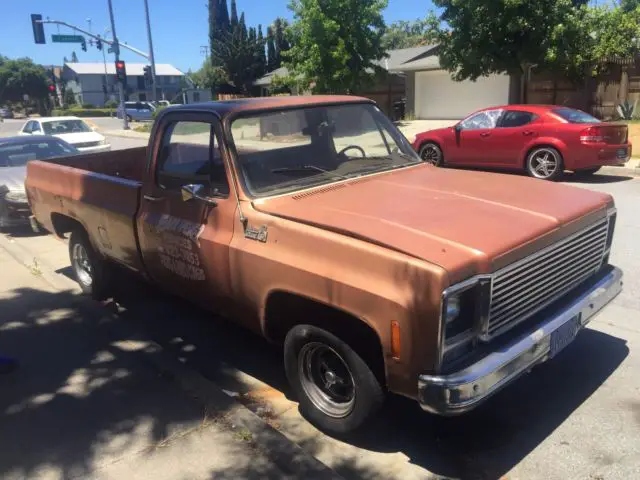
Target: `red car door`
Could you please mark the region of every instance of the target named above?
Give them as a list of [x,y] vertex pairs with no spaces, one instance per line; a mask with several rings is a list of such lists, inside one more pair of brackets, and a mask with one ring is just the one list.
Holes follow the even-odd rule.
[[491,110],[486,110],[473,114],[462,121],[456,126],[456,137],[457,155],[454,161],[449,162],[464,165],[485,165],[492,162],[488,160],[491,156],[492,150],[491,146],[496,125],[502,113],[502,109],[493,109]]
[[526,146],[538,135],[540,126],[538,122],[538,117],[533,113],[522,110],[506,110],[500,118],[496,128],[492,131],[491,148],[491,155],[487,157],[487,161],[489,161],[491,166],[512,168],[518,167],[521,159],[521,155]]

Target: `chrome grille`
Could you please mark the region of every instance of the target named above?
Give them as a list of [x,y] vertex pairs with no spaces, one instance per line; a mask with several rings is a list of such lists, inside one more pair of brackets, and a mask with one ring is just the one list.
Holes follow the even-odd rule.
[[493,337],[530,317],[598,270],[607,248],[607,238],[609,231],[609,219],[605,219],[585,229],[520,261],[501,269],[494,274],[493,279],[489,320],[483,336],[485,340]]

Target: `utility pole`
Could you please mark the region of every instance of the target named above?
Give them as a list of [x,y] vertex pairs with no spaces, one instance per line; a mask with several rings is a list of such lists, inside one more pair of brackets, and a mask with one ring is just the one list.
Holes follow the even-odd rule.
[[156,95],[156,72],[154,54],[151,31],[149,11],[148,4],[148,0],[144,0],[144,4],[146,17],[146,22],[148,39],[149,49],[149,57],[151,64],[152,90],[152,99],[153,101],[157,100]]
[[[115,58],[115,61],[118,62],[119,58],[120,51],[119,44],[116,32],[113,10],[112,4],[112,0],[108,0],[109,13],[110,15],[111,28]],[[129,127],[125,107],[125,92],[123,82],[118,82],[119,88],[119,97],[120,109],[122,113],[123,117],[123,128],[128,131]]]
[[[108,96],[108,72],[106,60],[106,55],[104,45],[102,49],[102,50],[104,69],[104,83],[106,92],[105,93],[105,103],[107,102]],[[104,38],[106,38],[107,34],[111,32],[111,30],[105,27],[104,32]]]

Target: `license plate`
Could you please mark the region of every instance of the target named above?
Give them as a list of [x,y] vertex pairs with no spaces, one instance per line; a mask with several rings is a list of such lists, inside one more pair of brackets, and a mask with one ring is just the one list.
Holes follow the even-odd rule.
[[625,148],[620,148],[622,149],[618,149],[616,154],[618,158],[625,158],[627,155],[627,149]]
[[555,356],[569,344],[573,341],[580,329],[581,324],[580,321],[580,315],[574,317],[560,327],[555,331],[551,333],[549,358],[553,358]]

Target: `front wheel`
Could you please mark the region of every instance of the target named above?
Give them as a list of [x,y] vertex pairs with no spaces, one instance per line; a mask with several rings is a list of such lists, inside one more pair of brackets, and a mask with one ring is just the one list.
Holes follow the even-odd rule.
[[128,122],[132,122],[133,120],[131,116],[129,115],[126,116]]
[[420,147],[419,151],[419,155],[422,160],[426,163],[431,164],[435,166],[444,166],[444,158],[442,150],[436,143],[431,142],[427,142]]
[[290,384],[299,401],[301,413],[323,431],[338,435],[350,432],[363,425],[381,406],[384,400],[384,392],[374,373],[361,357],[347,344],[332,334],[320,328],[309,325],[297,325],[286,336],[284,350],[285,369]]
[[551,147],[537,147],[530,152],[526,160],[526,171],[531,177],[547,180],[553,180],[557,179],[562,175],[564,168],[562,157],[559,151]]
[[69,244],[69,252],[72,270],[77,281],[83,293],[98,300],[104,299],[109,285],[107,272],[108,268],[106,261],[101,258],[94,250],[85,232],[81,230],[76,230],[71,233]]

